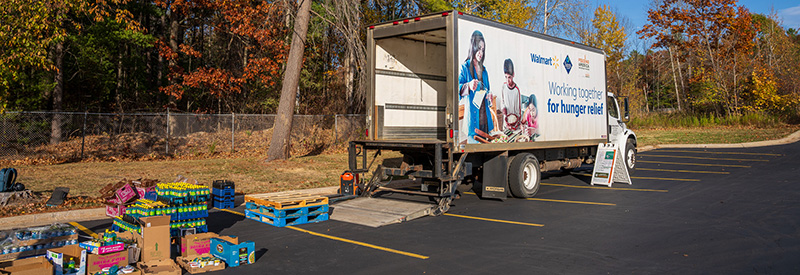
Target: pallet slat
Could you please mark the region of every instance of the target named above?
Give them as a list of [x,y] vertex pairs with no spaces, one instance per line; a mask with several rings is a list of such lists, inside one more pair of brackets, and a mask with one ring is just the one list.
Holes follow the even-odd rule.
[[329,208],[328,204],[319,205],[302,207],[298,207],[278,209],[270,206],[261,205],[253,202],[246,202],[246,209],[265,215],[276,218],[295,217],[305,215],[315,215],[328,212]]
[[328,197],[316,195],[307,195],[303,194],[303,195],[284,197],[286,196],[255,195],[245,195],[245,202],[252,202],[267,206],[271,206],[278,209],[293,207],[302,207],[328,204]]
[[304,215],[293,217],[288,217],[280,218],[272,217],[247,209],[245,211],[245,215],[247,218],[278,227],[282,227],[294,225],[298,225],[310,223],[316,223],[328,220],[329,216],[328,212],[321,213],[314,215]]

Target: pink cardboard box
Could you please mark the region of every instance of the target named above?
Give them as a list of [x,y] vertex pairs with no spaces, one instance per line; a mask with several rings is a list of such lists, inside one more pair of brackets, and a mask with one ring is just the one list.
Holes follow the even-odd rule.
[[125,184],[125,185],[116,191],[116,196],[119,202],[122,203],[126,203],[132,200],[137,198],[138,194],[136,190],[133,186],[129,184]]
[[101,255],[125,250],[125,243],[119,243],[110,245],[102,246],[98,246],[97,244],[93,244],[92,241],[87,241],[79,244],[80,247],[87,250],[89,253]]
[[135,187],[136,190],[139,197],[140,198],[144,198],[147,192],[155,191],[155,186],[150,186],[152,187]]
[[128,206],[129,205],[110,205],[106,204],[106,215],[110,217],[114,217],[121,216],[125,213],[125,211]]

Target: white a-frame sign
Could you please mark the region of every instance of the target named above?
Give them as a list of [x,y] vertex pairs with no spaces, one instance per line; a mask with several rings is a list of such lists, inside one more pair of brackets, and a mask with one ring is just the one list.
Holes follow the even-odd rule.
[[632,184],[627,168],[624,162],[622,151],[617,145],[610,143],[607,144],[599,143],[591,181],[591,185],[605,185],[610,187],[613,182]]

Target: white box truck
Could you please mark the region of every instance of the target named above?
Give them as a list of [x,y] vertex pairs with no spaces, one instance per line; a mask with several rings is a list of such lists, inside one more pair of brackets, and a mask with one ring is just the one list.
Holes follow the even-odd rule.
[[[617,99],[606,90],[605,54],[599,49],[454,11],[450,11],[371,25],[367,29],[368,82],[366,139],[351,141],[349,151],[350,172],[357,174],[368,172],[372,165],[368,151],[399,151],[403,158],[393,166],[379,165],[369,180],[363,179],[361,194],[366,196],[385,191],[432,196],[439,204],[438,213],[446,212],[459,184],[468,182],[474,185],[474,189],[482,198],[533,197],[539,188],[541,172],[577,168],[583,163],[592,163],[599,143],[618,143],[631,173],[635,166],[637,136],[625,126],[628,116],[626,98],[621,112]],[[397,187],[387,185],[399,176],[414,179],[413,184]]]

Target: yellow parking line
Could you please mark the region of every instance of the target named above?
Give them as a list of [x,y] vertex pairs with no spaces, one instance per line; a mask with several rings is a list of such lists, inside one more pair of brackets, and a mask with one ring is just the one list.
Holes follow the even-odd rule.
[[[633,177],[632,175],[631,179],[654,179],[665,180],[684,181],[699,181],[701,180],[694,179],[690,179],[670,178],[665,178],[645,177]],[[592,175],[590,174],[585,174],[581,173],[579,174],[577,173],[573,173],[573,175],[577,175],[581,176],[592,177]],[[641,168],[636,168],[639,169]]]
[[630,177],[633,179],[642,179],[659,180],[678,181],[698,182],[701,181],[698,179],[689,179],[673,178],[669,178],[651,177]]
[[80,224],[76,222],[69,222],[69,224],[70,224],[88,235],[95,239],[99,239],[99,235]]
[[[303,229],[292,226],[286,226],[286,228],[310,234],[316,236],[330,239],[348,243],[354,244],[379,250],[390,252],[402,255],[416,258],[421,259],[427,259],[430,257],[422,255],[388,248],[357,241],[347,239],[333,236],[325,234],[315,232]],[[219,210],[235,214],[242,216],[246,216],[244,214],[234,211],[226,209],[219,209]]]
[[593,189],[609,190],[632,191],[656,192],[663,192],[665,193],[669,191],[667,190],[653,189],[649,189],[627,188],[621,188],[613,187],[611,188],[607,187],[589,186],[569,185],[563,184],[541,183],[541,185],[554,186],[574,188]]
[[723,152],[705,151],[701,151],[681,150],[658,150],[655,152],[661,152],[682,153],[697,153],[718,154],[731,154],[746,155],[767,156],[783,156],[782,154],[760,153],[735,152]]
[[699,166],[720,167],[728,167],[747,168],[751,168],[751,166],[743,165],[738,165],[716,164],[707,164],[691,163],[669,162],[650,161],[642,160],[637,160],[637,162],[644,163],[668,164],[682,165]]
[[616,204],[610,203],[587,202],[583,201],[579,201],[561,200],[550,199],[532,198],[531,198],[524,198],[527,200],[539,201],[552,202],[570,203],[577,204],[599,205],[608,206],[616,206]]
[[662,155],[644,154],[640,154],[640,156],[647,157],[655,157],[676,158],[698,159],[707,160],[714,160],[735,161],[754,161],[767,162],[770,160],[760,159],[748,159],[726,158],[714,158],[706,157],[684,156]]
[[682,170],[664,169],[644,168],[635,168],[638,170],[655,171],[666,172],[670,172],[691,173],[696,173],[717,174],[730,174],[730,172],[716,171],[708,171],[688,170]]
[[366,243],[347,239],[319,233],[299,228],[292,226],[286,226],[286,228],[292,229],[298,231],[307,233],[316,236],[330,239],[344,242],[358,245],[389,252],[416,258],[421,259],[427,259],[430,257],[426,256],[417,254],[383,247]]
[[[552,202],[571,203],[580,204],[601,205],[610,206],[614,206],[617,204],[607,203],[590,202],[580,201],[559,200],[551,199],[530,198],[524,198],[527,200],[541,201]],[[472,192],[464,192],[464,194],[478,195],[476,193]]]
[[486,218],[470,216],[461,215],[455,214],[445,213],[442,215],[449,216],[463,218],[479,220],[495,222],[513,224],[532,226],[539,227],[543,227],[544,225],[543,224],[539,224],[520,222],[504,220]]

